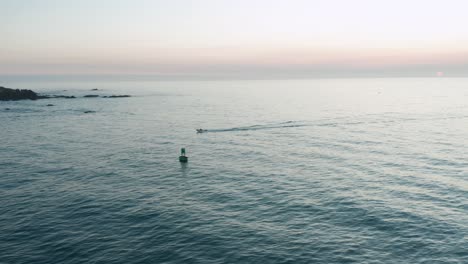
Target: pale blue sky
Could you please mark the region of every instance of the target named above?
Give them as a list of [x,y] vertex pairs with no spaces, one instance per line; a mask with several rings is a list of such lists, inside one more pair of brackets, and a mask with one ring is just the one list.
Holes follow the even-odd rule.
[[2,38],[0,49],[0,74],[152,74],[175,75],[246,75],[264,74],[319,75],[323,73],[343,74],[356,72],[383,73],[403,73],[407,75],[430,75],[437,71],[444,71],[448,75],[462,75],[468,68],[468,1],[458,0],[435,1],[431,0],[351,0],[249,0],[74,0],[0,0],[0,34]]

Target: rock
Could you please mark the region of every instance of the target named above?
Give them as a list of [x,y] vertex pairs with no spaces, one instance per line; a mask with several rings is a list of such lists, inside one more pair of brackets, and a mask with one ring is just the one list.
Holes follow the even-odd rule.
[[19,100],[27,100],[25,99],[34,100],[41,99],[41,97],[31,90],[21,89],[14,89],[2,87],[0,87],[0,101]]
[[6,111],[11,110],[10,108],[5,108]]
[[132,97],[129,95],[113,95],[105,97],[106,98],[117,98]]
[[71,96],[59,95],[54,95],[51,97],[45,97],[48,98],[59,98],[72,99],[76,98],[75,96]]
[[88,98],[99,97],[99,95],[86,95],[82,97]]

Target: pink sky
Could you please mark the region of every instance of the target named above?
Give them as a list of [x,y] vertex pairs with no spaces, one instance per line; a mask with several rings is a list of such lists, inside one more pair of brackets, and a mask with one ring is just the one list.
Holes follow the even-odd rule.
[[468,18],[465,13],[468,8],[468,2],[459,0],[433,1],[412,0],[377,1],[365,0],[346,1],[336,0],[302,0],[280,1],[254,0],[250,1],[204,0],[199,1],[179,0],[165,1],[161,0],[79,1],[66,0],[62,1],[42,0],[21,1],[5,0],[0,3],[0,9],[6,12],[0,27],[2,42],[0,49],[0,75],[17,74],[121,74],[224,75],[258,72],[274,74],[282,69],[287,72],[302,71],[304,75],[309,71],[367,71],[375,73],[380,70],[383,74],[390,69],[406,73],[434,75],[441,70],[447,76],[464,74],[468,67]]

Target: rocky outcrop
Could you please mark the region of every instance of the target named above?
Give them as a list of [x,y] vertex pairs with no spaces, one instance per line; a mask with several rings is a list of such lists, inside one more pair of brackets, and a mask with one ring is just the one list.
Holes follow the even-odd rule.
[[14,89],[2,87],[0,87],[0,101],[20,100],[24,100],[28,99],[31,100],[35,100],[43,98],[36,93],[31,90],[21,89]]
[[[45,99],[56,98],[73,99],[78,98],[72,95],[39,95],[31,90],[21,89],[14,89],[2,87],[0,85],[0,101],[20,100],[24,100],[28,99],[30,100]],[[112,95],[108,96],[102,96],[103,98],[117,98],[132,97],[129,95]],[[97,98],[102,97],[98,95],[92,94],[82,96],[85,98]],[[95,91],[95,89],[92,90]]]

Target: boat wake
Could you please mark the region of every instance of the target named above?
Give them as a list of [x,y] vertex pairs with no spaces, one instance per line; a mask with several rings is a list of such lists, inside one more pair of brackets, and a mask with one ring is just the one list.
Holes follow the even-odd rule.
[[468,116],[463,115],[461,116],[451,116],[440,118],[392,118],[392,117],[376,119],[370,118],[342,118],[318,120],[314,121],[289,121],[276,123],[264,124],[220,129],[196,129],[197,133],[216,132],[229,132],[252,131],[260,130],[279,129],[286,128],[309,127],[340,127],[345,128],[347,127],[358,126],[399,124],[403,122],[424,122],[437,120],[460,119],[468,118]]
[[271,124],[257,125],[239,127],[220,129],[204,129],[203,132],[227,132],[246,131],[260,130],[273,129],[287,128],[300,127],[306,126],[309,124],[298,122],[300,121],[289,121],[285,122]]

